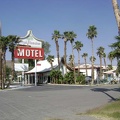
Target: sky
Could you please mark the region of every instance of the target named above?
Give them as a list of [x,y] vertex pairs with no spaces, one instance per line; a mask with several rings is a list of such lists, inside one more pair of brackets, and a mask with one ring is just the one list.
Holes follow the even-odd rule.
[[[89,26],[94,25],[97,29],[97,38],[94,39],[94,54],[96,58],[95,64],[99,64],[99,57],[96,55],[97,49],[101,46],[105,48],[105,52],[108,56],[108,54],[112,49],[108,46],[111,44],[115,42],[116,42],[115,38],[118,34],[117,24],[116,21],[113,10],[112,4],[112,0],[0,0],[0,19],[2,26],[2,36],[15,35],[22,37],[26,36],[28,30],[32,30],[34,36],[47,42],[51,45],[50,49],[51,53],[50,54],[55,56],[56,57],[57,57],[56,48],[54,40],[52,40],[52,35],[54,32],[54,30],[59,30],[61,34],[66,31],[72,31],[77,34],[77,38],[75,38],[75,41],[79,41],[84,44],[83,45],[82,49],[81,47],[80,55],[84,53],[88,53],[88,55],[87,62],[90,63],[89,57],[92,56],[91,40],[87,38],[86,34],[88,31]],[[64,41],[61,39],[59,39],[60,53],[61,58],[64,54]],[[69,55],[72,53],[72,49],[69,41],[67,44],[67,59],[69,59]],[[11,55],[7,50],[6,58],[7,60],[11,60]],[[77,51],[75,50],[74,49],[75,59],[76,64],[78,60],[78,58]],[[80,56],[80,62],[83,63],[84,59]],[[112,64],[116,65],[116,60],[114,60]],[[110,62],[107,57],[107,64],[110,64]],[[118,3],[120,7],[120,0],[118,0]]]

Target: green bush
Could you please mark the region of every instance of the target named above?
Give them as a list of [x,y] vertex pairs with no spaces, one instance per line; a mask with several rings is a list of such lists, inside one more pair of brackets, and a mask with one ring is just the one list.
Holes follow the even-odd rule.
[[77,76],[76,81],[77,82],[80,84],[85,84],[85,76],[83,74],[79,74],[81,75]]

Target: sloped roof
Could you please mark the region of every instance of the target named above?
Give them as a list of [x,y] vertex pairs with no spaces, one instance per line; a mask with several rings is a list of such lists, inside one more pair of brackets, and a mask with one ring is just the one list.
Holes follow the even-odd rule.
[[[31,70],[25,73],[34,73],[35,71],[38,72],[46,72],[51,70],[51,64],[46,60],[40,60],[42,61],[38,61],[36,67],[35,69],[35,67]],[[55,58],[54,57],[53,68],[56,68],[58,65],[58,60],[59,59]]]

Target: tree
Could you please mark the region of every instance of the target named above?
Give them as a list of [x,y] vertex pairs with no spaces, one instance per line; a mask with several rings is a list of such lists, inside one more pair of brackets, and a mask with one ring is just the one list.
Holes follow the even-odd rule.
[[111,63],[111,67],[112,66],[112,62],[114,58],[114,52],[112,50],[110,53],[109,51],[108,57]]
[[112,4],[114,12],[114,13],[116,20],[118,28],[118,33],[120,37],[120,12],[119,7],[117,1],[118,0],[112,0]]
[[76,83],[75,70],[75,65],[74,58],[73,45],[74,39],[75,39],[77,35],[72,31],[71,31],[69,32],[68,33],[68,40],[70,41],[72,49],[73,62],[74,68],[74,82]]
[[[62,39],[64,39],[64,62],[65,66],[66,66],[67,66],[67,55],[66,54],[67,46],[68,36],[69,32],[65,31],[62,36]],[[68,67],[65,67],[65,70],[67,74],[67,68]]]
[[119,59],[117,66],[116,75],[118,76],[120,73],[120,61]]
[[17,45],[17,43],[19,43],[20,42],[19,37],[18,37],[14,35],[10,35],[8,36],[7,37],[8,41],[9,39],[9,51],[11,52],[11,56],[12,68],[12,78],[11,79],[13,82],[14,78],[14,73],[15,75],[14,66],[14,60],[15,62],[14,55],[14,50]]
[[73,67],[74,66],[73,61],[73,55],[70,55],[69,57],[69,61],[70,67]]
[[83,46],[83,45],[80,41],[76,41],[74,47],[73,48],[77,50],[78,54],[78,73],[80,76],[79,72],[80,74],[80,53],[81,49]]
[[88,76],[87,68],[87,64],[86,57],[89,55],[87,53],[83,53],[82,57],[84,58],[86,70],[86,76]]
[[112,70],[113,69],[112,65],[108,65],[107,70]]
[[106,53],[104,51],[103,56],[105,68],[106,70]]
[[53,69],[54,56],[52,55],[48,55],[47,59],[46,57],[47,61],[51,64],[52,71]]
[[[90,59],[91,63],[93,63],[93,65],[96,59],[95,57],[91,56]],[[92,72],[91,70],[93,77],[94,75],[94,66],[92,66],[93,70]],[[92,81],[92,85],[94,83],[93,79]]]
[[44,50],[45,57],[44,57],[45,59],[47,55],[51,52],[50,49],[51,45],[47,42],[43,42],[42,47]]
[[88,31],[86,35],[87,35],[88,39],[90,39],[92,44],[92,85],[94,82],[94,64],[93,60],[94,56],[94,48],[93,41],[96,36],[97,38],[97,29],[93,24],[91,27],[90,25]]
[[58,39],[61,38],[60,32],[56,30],[55,30],[53,34],[52,35],[52,41],[54,39],[56,46],[57,55],[58,61],[59,70],[60,70],[60,66],[59,53],[59,48]]
[[90,59],[91,62],[95,62],[96,58],[91,56]]
[[63,75],[62,77],[62,72],[59,70],[52,70],[50,73],[50,77],[52,78],[52,82],[60,84],[58,83],[62,83]]
[[120,58],[120,36],[116,36],[115,39],[116,40],[118,41],[108,46],[111,47],[113,49],[112,52],[112,53],[115,59],[116,57],[117,61],[118,62]]
[[7,37],[1,36],[0,39],[0,45],[1,53],[2,57],[1,55],[2,60],[1,64],[2,63],[1,67],[2,73],[2,77],[1,88],[4,89],[4,84],[6,80],[6,51],[8,46],[9,40],[8,41]]
[[97,55],[99,56],[100,62],[100,81],[102,78],[102,60],[104,52],[104,49],[101,45],[97,50]]

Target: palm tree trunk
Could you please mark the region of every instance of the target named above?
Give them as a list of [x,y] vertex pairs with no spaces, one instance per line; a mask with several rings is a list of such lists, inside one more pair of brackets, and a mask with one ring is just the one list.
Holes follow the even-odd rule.
[[102,78],[102,57],[100,55],[100,81]]
[[59,54],[59,48],[58,41],[56,41],[56,48],[57,52],[58,64],[59,69],[60,71],[60,67]]
[[106,70],[106,59],[104,57],[104,62],[105,68]]
[[114,13],[116,20],[118,28],[118,33],[120,36],[120,12],[119,7],[117,1],[118,0],[112,0],[112,2]]
[[91,72],[92,80],[92,85],[94,82],[94,61],[93,60],[94,54],[93,41],[94,40],[90,40],[92,41],[92,74]]
[[15,74],[14,65],[14,53],[12,51],[12,62],[11,60],[12,64],[12,77],[10,83],[11,85],[11,83],[14,79],[14,72]]
[[86,72],[86,76],[88,76],[87,68],[87,64],[86,59],[85,57],[85,62]]
[[66,61],[67,61],[66,58],[66,49],[67,43],[68,42],[64,41],[64,55],[65,67],[65,71],[67,74],[67,69],[66,64],[67,66]]
[[2,64],[2,50],[0,48],[0,77],[1,89],[3,89],[3,79],[2,74],[3,70],[2,67],[3,69]]
[[78,75],[80,75],[80,53],[78,49]]
[[76,81],[75,70],[75,63],[74,56],[73,47],[73,43],[71,43],[72,50],[73,62],[74,74],[74,82],[76,85]]
[[3,88],[5,88],[6,75],[6,62],[5,55],[5,51],[3,54]]

